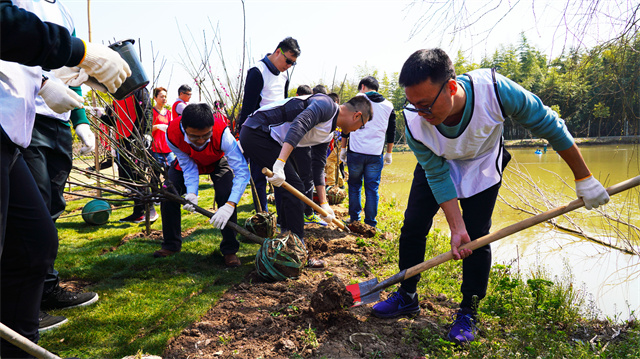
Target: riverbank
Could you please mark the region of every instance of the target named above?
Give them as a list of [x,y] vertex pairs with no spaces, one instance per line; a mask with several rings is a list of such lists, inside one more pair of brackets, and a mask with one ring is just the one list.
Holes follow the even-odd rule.
[[[640,143],[640,136],[609,136],[605,137],[597,137],[575,138],[575,142],[580,146],[591,145],[618,144],[633,144]],[[540,147],[549,143],[544,139],[521,139],[517,140],[505,140],[505,147],[509,148],[514,147]]]
[[[573,140],[580,146],[614,144],[635,144],[640,143],[640,136],[607,136],[605,137],[598,137],[576,138]],[[537,139],[534,139],[505,140],[505,147],[510,148],[542,147],[549,143],[544,139],[535,138]],[[404,152],[411,151],[408,145],[400,143],[394,145],[393,152]]]

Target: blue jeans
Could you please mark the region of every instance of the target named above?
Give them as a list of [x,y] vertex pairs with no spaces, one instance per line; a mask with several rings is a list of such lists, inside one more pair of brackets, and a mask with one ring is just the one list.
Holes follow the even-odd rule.
[[383,165],[383,155],[368,155],[360,154],[349,151],[347,154],[347,164],[349,172],[348,187],[349,185],[349,213],[351,221],[359,221],[362,208],[361,203],[361,188],[364,179],[365,197],[365,205],[364,209],[365,217],[364,222],[374,227],[378,224],[376,220],[379,197],[378,191],[380,182]]

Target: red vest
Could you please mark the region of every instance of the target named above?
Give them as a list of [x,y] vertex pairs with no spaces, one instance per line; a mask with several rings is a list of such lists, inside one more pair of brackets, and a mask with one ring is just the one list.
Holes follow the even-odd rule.
[[172,106],[171,111],[172,119],[178,119],[181,115],[177,113],[176,109],[178,104],[182,103],[186,103],[185,102],[181,100],[177,100]]
[[121,138],[127,138],[131,135],[133,126],[137,119],[137,113],[136,115],[134,96],[132,95],[122,100],[117,100],[113,102],[114,111],[116,116],[116,139],[118,140]]
[[[158,153],[170,153],[171,151],[167,144],[166,139],[165,132],[158,129],[154,129],[156,130],[152,130],[153,142],[152,147],[152,151]],[[155,108],[152,109],[153,115],[153,126],[160,124],[164,124],[168,125],[171,121],[171,112],[167,110],[164,116],[159,113]]]
[[[180,126],[181,120],[172,120],[169,124],[167,135],[169,141],[175,146],[194,160],[197,165],[200,174],[207,174],[211,173],[215,170],[216,164],[225,154],[221,149],[221,139],[226,126],[225,121],[215,119],[212,131],[212,136],[205,148],[199,151],[196,150],[184,140],[185,134]],[[179,164],[176,164],[176,169],[181,170]]]

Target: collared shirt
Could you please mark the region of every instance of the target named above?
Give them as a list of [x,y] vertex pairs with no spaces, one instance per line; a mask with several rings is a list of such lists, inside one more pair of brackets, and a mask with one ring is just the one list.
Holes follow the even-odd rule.
[[[237,204],[245,190],[248,183],[250,174],[247,163],[235,139],[227,127],[223,133],[221,140],[221,149],[224,153],[230,166],[233,171],[234,175],[232,190],[228,200]],[[194,160],[174,145],[167,139],[168,146],[176,156],[183,171],[185,184],[188,193],[198,194],[199,178],[199,172],[198,167]],[[195,145],[190,141],[183,128],[182,129],[184,134],[184,141],[190,145],[196,150],[200,150],[207,146],[211,139],[206,141],[204,145],[199,147]]]

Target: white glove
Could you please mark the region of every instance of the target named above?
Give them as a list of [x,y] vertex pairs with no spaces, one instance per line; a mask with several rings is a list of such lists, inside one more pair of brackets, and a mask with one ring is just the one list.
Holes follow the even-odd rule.
[[575,182],[576,190],[577,197],[583,199],[585,203],[585,208],[589,210],[605,204],[609,201],[610,197],[600,182],[591,175],[588,178]]
[[321,214],[320,215],[321,219],[326,222],[328,223],[332,223],[333,219],[335,218],[335,214],[333,210],[329,205],[329,204],[325,202],[325,203],[322,204],[321,207],[327,214],[327,216],[326,217]]
[[95,117],[100,118],[104,113],[104,108],[102,107],[98,107],[86,106],[85,109],[88,109],[90,114]]
[[85,154],[93,152],[95,148],[95,136],[91,130],[90,124],[83,123],[76,126],[75,129],[76,133],[84,145],[80,150],[80,153],[84,155]]
[[216,228],[223,229],[226,225],[229,219],[234,213],[235,207],[228,203],[227,202],[224,206],[220,207],[210,219],[209,223],[213,224]]
[[144,137],[144,143],[145,149],[149,149],[151,146],[153,142],[153,137],[151,136],[152,135],[146,134],[142,137]]
[[103,85],[98,82],[95,78],[89,76],[86,70],[79,67],[63,67],[53,71],[55,76],[66,84],[70,86],[79,86],[85,84],[93,88],[94,90],[105,93],[108,92],[107,88]]
[[159,124],[155,126],[157,127],[156,128],[161,131],[164,132],[166,132],[168,128],[168,125],[166,124]]
[[62,67],[58,69],[53,70],[54,76],[69,86],[79,86],[86,82],[89,77],[85,71],[81,71],[80,67]]
[[340,151],[339,157],[340,161],[346,164],[347,162],[347,150],[346,148],[342,148]]
[[191,212],[195,212],[195,207],[193,206],[198,204],[198,197],[196,194],[192,193],[187,193],[184,198],[188,201],[192,203],[193,204],[184,204],[183,207],[186,210]]
[[277,159],[273,166],[273,176],[271,177],[267,177],[267,180],[272,184],[277,187],[279,187],[283,184],[286,179],[286,177],[284,171],[285,162],[279,159]]
[[384,161],[383,166],[390,165],[392,162],[392,153],[385,153],[384,157]]
[[100,44],[90,43],[86,43],[86,51],[84,61],[77,66],[86,71],[87,74],[94,77],[107,88],[109,92],[114,93],[126,79],[127,77],[131,76],[131,71],[128,65],[119,54],[106,46]]
[[87,79],[84,83],[86,85],[99,92],[105,93],[109,92],[108,89],[95,78],[87,75],[87,73],[85,69],[81,69],[80,73],[86,75]]
[[72,110],[75,108],[83,108],[83,103],[84,99],[75,92],[65,85],[61,83],[47,80],[38,93],[44,100],[47,105],[55,112],[61,114]]

